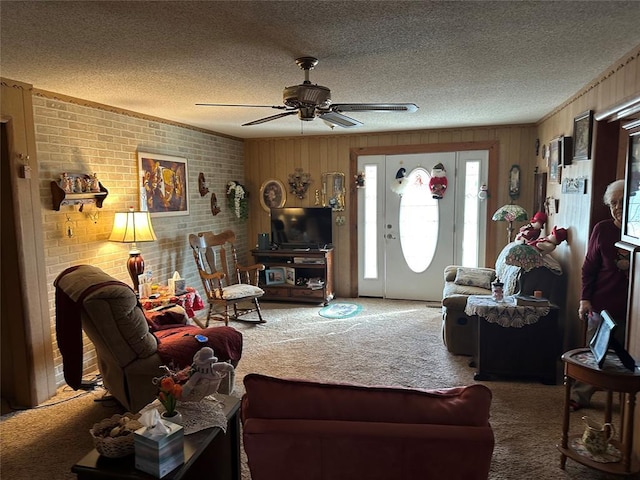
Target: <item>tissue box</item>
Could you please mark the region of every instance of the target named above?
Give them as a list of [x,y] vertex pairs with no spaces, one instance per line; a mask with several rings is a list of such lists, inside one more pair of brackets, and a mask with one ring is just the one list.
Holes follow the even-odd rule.
[[182,426],[167,421],[161,420],[170,432],[168,435],[155,436],[151,436],[148,431],[147,427],[139,428],[134,434],[135,464],[135,468],[150,474],[158,478],[162,478],[184,462],[184,431]]
[[186,279],[177,279],[169,278],[168,283],[169,292],[174,295],[180,295],[186,293]]

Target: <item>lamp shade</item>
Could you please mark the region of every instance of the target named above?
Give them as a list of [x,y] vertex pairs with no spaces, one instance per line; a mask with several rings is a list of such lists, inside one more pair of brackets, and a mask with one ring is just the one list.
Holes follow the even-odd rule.
[[529,220],[529,216],[525,209],[518,205],[514,204],[508,204],[499,208],[493,215],[492,220],[495,221],[522,222]]
[[505,258],[505,263],[511,265],[523,268],[527,272],[533,269],[544,265],[544,260],[540,252],[535,248],[529,245],[523,244],[516,244],[511,246]]
[[152,226],[149,212],[137,211],[130,210],[126,212],[116,212],[115,214],[113,226],[111,234],[108,240],[117,242],[128,243],[147,242],[156,240],[156,236]]

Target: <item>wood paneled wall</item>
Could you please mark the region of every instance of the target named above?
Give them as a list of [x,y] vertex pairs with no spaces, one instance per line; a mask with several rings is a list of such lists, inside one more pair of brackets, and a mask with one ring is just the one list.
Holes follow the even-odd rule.
[[[346,173],[348,189],[352,188],[354,180],[350,164],[350,157],[353,151],[379,149],[388,153],[406,153],[408,147],[414,151],[423,145],[425,151],[431,151],[439,145],[449,145],[455,149],[462,145],[471,148],[477,143],[479,150],[497,142],[498,153],[497,172],[490,172],[495,179],[489,185],[492,204],[499,206],[509,202],[508,191],[508,175],[511,165],[518,164],[522,170],[522,187],[519,203],[529,211],[533,205],[533,176],[536,158],[535,153],[536,129],[534,125],[517,125],[477,128],[452,129],[360,135],[322,136],[295,137],[245,140],[245,181],[250,193],[250,209],[253,218],[248,226],[248,237],[250,242],[256,242],[258,232],[270,232],[269,214],[260,207],[259,193],[262,183],[269,179],[277,179],[287,185],[288,175],[298,168],[310,173],[313,180],[306,198],[300,200],[289,194],[285,206],[314,206],[315,189],[320,189],[321,176],[323,172],[338,171]],[[349,297],[352,291],[351,263],[352,251],[351,242],[354,231],[350,226],[355,222],[353,205],[348,202],[344,214],[347,220],[344,226],[334,225],[334,240],[336,260],[336,290],[338,296]],[[488,224],[494,243],[487,246],[487,257],[493,259],[505,243],[505,237],[494,232],[502,233],[505,225],[493,223],[489,218]]]
[[[562,170],[562,177],[587,177],[587,191],[585,195],[562,194],[560,183],[548,183],[546,195],[559,200],[559,212],[549,218],[549,226],[557,225],[569,229],[568,241],[557,248],[555,254],[568,273],[567,300],[565,316],[567,323],[565,342],[565,350],[583,344],[583,326],[577,315],[581,285],[580,272],[586,249],[591,228],[598,221],[609,216],[608,209],[602,204],[602,196],[607,185],[615,179],[624,177],[624,168],[626,139],[618,123],[594,122],[594,133],[592,159],[573,163]],[[550,140],[561,135],[573,136],[573,119],[586,110],[592,110],[597,114],[640,94],[640,69],[638,65],[640,52],[639,47],[617,62],[596,81],[542,120],[538,126],[539,143],[548,145]],[[543,172],[547,169],[545,161],[539,156],[536,163]]]

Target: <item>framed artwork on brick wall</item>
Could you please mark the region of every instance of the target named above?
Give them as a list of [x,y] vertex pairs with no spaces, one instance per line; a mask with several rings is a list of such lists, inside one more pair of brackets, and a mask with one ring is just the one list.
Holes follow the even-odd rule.
[[186,158],[138,151],[140,190],[140,210],[149,211],[152,216],[176,216],[189,214],[188,191],[188,170]]

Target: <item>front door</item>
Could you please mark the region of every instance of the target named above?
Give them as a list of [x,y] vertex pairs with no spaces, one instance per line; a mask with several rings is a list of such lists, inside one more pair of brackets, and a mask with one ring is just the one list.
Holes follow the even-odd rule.
[[[459,152],[361,156],[358,160],[358,172],[365,172],[365,188],[359,190],[358,209],[359,274],[358,295],[363,296],[432,301],[441,301],[443,284],[443,269],[453,263],[476,267],[484,256],[484,240],[486,205],[477,195],[481,184],[486,182],[488,151],[466,151]],[[446,178],[447,188],[440,198],[434,198],[430,184],[432,174],[441,173]]]

